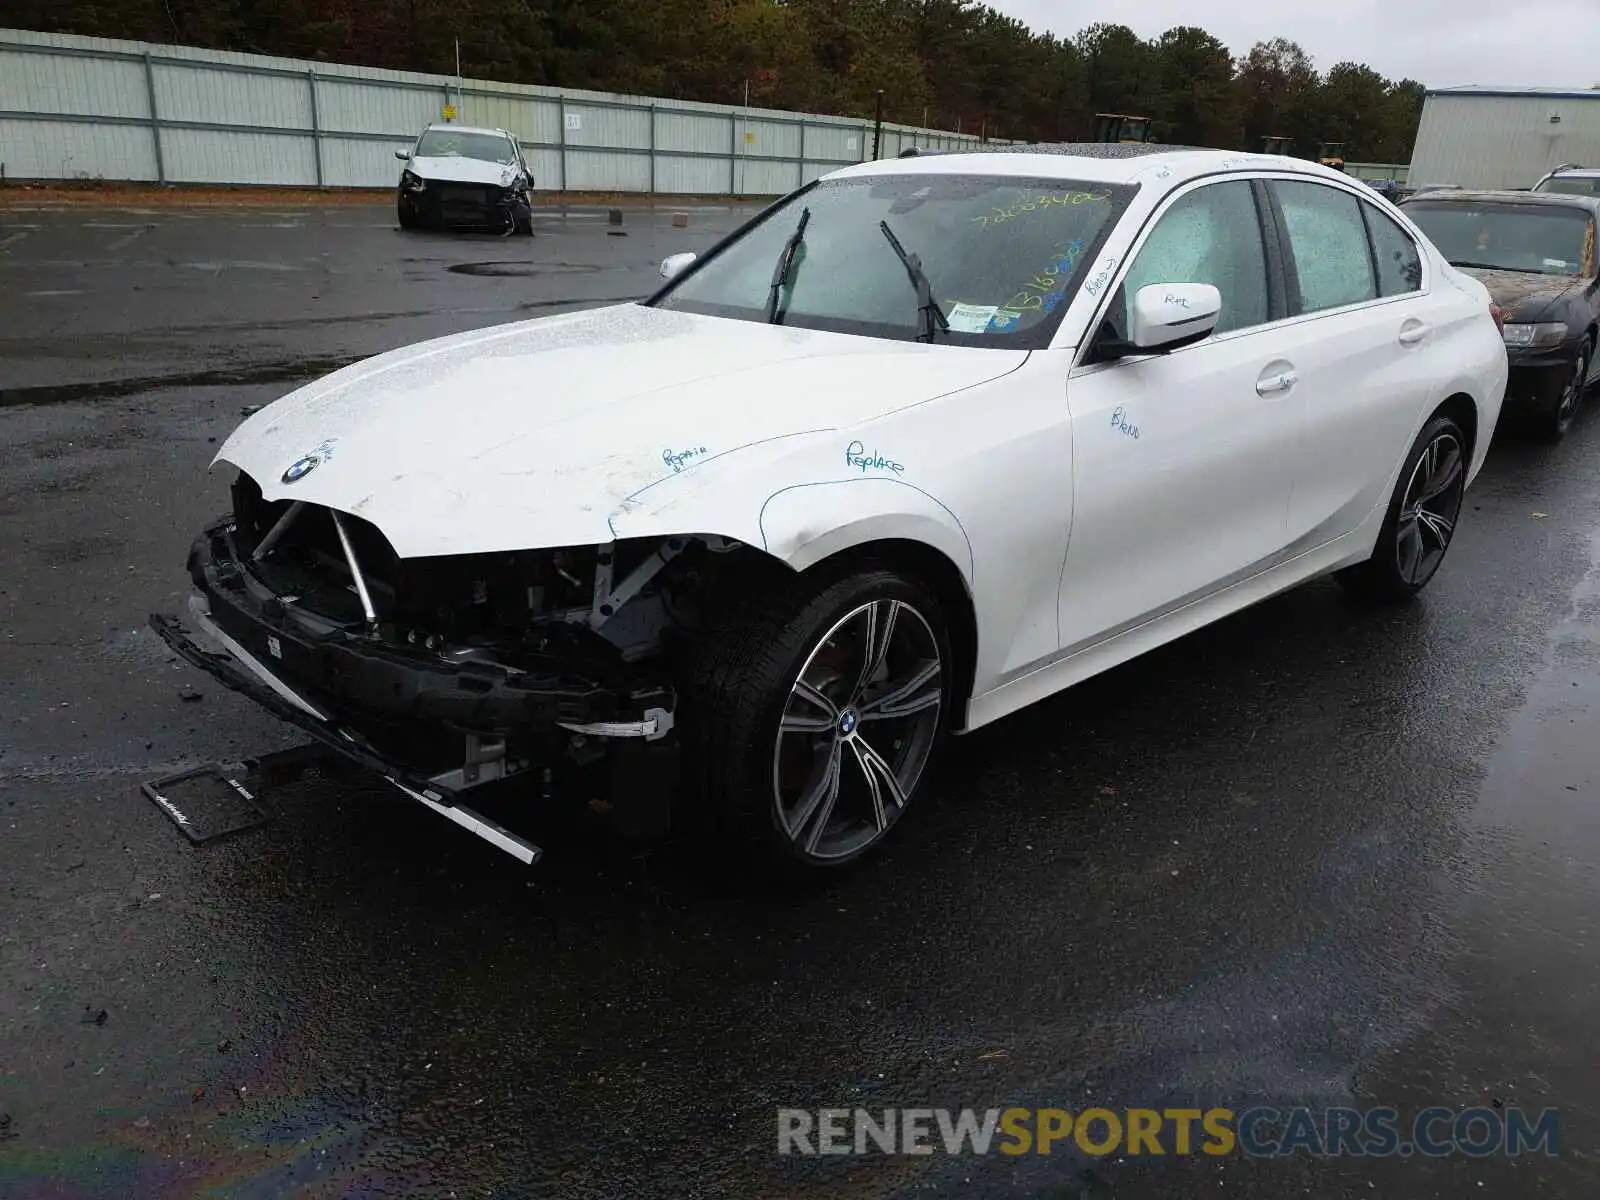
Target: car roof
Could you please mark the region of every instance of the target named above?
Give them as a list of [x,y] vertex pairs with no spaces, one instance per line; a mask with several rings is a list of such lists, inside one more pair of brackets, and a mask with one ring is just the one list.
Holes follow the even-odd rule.
[[514,137],[509,131],[499,128],[466,126],[455,122],[435,122],[429,124],[424,131],[445,130],[467,133],[503,136],[509,138]]
[[1582,208],[1592,213],[1600,214],[1600,197],[1551,192],[1534,192],[1525,190],[1495,189],[1467,190],[1442,189],[1421,191],[1406,199],[1405,204],[1415,203],[1420,200],[1454,202],[1466,204],[1479,203],[1513,204],[1529,207],[1555,207]]
[[1555,169],[1547,178],[1552,178],[1566,176],[1573,176],[1589,178],[1600,177],[1600,168],[1593,168],[1573,166]]
[[1353,183],[1354,177],[1314,162],[1286,156],[1171,145],[1140,143],[1052,143],[993,146],[982,150],[929,153],[866,162],[835,170],[823,178],[834,179],[879,175],[968,174],[1049,178],[1124,185],[1155,174],[1179,184],[1187,179],[1226,170],[1285,171]]

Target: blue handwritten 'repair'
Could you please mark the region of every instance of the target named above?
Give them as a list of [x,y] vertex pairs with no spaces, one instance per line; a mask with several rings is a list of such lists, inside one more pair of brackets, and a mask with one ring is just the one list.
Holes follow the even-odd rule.
[[899,474],[903,473],[905,469],[903,465],[885,457],[875,451],[871,454],[867,454],[861,441],[853,441],[846,447],[845,456],[847,465],[858,468],[862,473],[872,470],[884,470]]
[[663,450],[662,455],[663,462],[675,472],[681,471],[685,464],[708,453],[706,446],[700,446],[679,451]]

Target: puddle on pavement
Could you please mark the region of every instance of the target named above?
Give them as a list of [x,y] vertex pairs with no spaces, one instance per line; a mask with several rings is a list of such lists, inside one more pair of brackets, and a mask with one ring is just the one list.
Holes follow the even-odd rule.
[[561,264],[544,264],[522,261],[495,261],[460,263],[451,265],[446,269],[452,273],[483,277],[536,277],[553,275],[598,273],[600,267],[595,265]]
[[89,382],[18,387],[0,390],[0,408],[115,399],[159,389],[216,386],[231,386],[292,381],[317,377],[363,360],[370,355],[347,355],[285,362],[269,362],[230,368],[218,368],[175,374]]

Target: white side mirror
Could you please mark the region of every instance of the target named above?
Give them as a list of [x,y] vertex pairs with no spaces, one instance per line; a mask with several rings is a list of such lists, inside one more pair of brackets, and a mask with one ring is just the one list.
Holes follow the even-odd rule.
[[1200,341],[1212,333],[1220,317],[1221,295],[1217,287],[1207,284],[1174,283],[1148,285],[1139,289],[1134,298],[1131,311],[1129,339],[1138,350],[1167,350]]
[[402,161],[409,161],[412,157],[410,150],[394,150],[395,158]]
[[697,254],[690,252],[681,252],[668,257],[661,262],[660,274],[663,279],[671,279],[680,273],[696,260]]

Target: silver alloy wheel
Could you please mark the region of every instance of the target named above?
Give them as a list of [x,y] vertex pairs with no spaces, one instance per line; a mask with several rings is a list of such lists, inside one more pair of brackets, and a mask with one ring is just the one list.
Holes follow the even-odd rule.
[[1462,443],[1453,432],[1443,431],[1430,441],[1417,461],[1407,487],[1396,530],[1397,565],[1401,577],[1410,586],[1419,587],[1428,580],[1441,562],[1450,541],[1458,517],[1464,489],[1465,462]]
[[943,671],[938,642],[928,621],[907,601],[882,599],[858,606],[832,626],[807,656],[785,704],[773,754],[773,793],[777,821],[803,858],[833,860],[852,856],[883,836],[901,814],[928,760],[936,738],[943,696]]
[[1588,371],[1588,355],[1584,350],[1580,350],[1574,369],[1573,374],[1560,398],[1556,416],[1557,426],[1563,428],[1571,422],[1585,389]]

